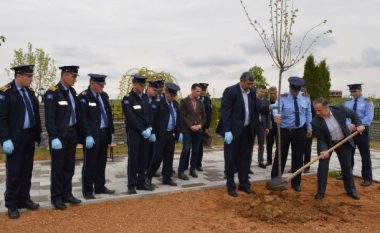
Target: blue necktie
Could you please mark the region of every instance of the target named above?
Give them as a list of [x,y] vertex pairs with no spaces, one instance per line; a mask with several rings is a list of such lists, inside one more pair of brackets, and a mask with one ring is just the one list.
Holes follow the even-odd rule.
[[299,108],[297,102],[297,97],[294,97],[294,101],[295,117],[295,126],[298,127],[299,127],[300,123]]
[[21,89],[21,90],[23,98],[26,108],[29,119],[30,128],[34,127],[36,124],[36,123],[33,112],[31,104],[29,98],[27,96],[24,88]]
[[72,110],[70,124],[71,122],[73,126],[74,125],[76,124],[75,109],[70,97],[70,90],[68,89],[66,90],[68,99],[71,104],[71,106]]
[[101,114],[105,125],[108,126],[108,122],[107,115],[102,104],[100,103],[102,103],[99,97],[100,97],[98,93],[97,96],[96,96],[99,101],[101,109]]
[[353,111],[355,111],[356,113],[357,107],[357,103],[358,99],[355,99],[355,101],[353,107]]
[[171,129],[174,129],[175,125],[175,121],[176,121],[174,113],[174,108],[173,110],[172,102],[169,102],[168,105],[169,105],[170,113],[172,120],[170,126],[171,124]]

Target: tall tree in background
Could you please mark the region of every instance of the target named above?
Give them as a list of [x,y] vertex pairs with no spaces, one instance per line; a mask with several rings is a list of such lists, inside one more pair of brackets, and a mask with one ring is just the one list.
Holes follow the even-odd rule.
[[[27,51],[25,51],[21,48],[17,50],[14,50],[14,56],[13,60],[10,64],[10,67],[21,65],[31,64],[35,65],[33,80],[31,86],[35,91],[38,97],[42,96],[49,86],[53,85],[56,75],[57,70],[55,66],[54,61],[43,49],[39,48],[33,49],[32,43],[28,42]],[[9,75],[11,70],[6,69]]]
[[264,70],[259,66],[256,65],[249,69],[250,74],[251,73],[254,74],[255,78],[255,84],[256,88],[261,85],[269,86],[267,85],[269,85],[266,80],[266,79],[263,74]]
[[331,87],[330,78],[330,74],[329,69],[327,65],[326,60],[322,60],[319,64],[316,64],[315,60],[313,55],[309,55],[305,63],[304,67],[304,71],[305,87],[306,87],[311,99],[313,100],[319,97],[323,97],[329,99],[330,95],[330,85]]
[[[269,32],[266,31],[260,23],[256,20],[251,19],[243,0],[239,0],[249,21],[253,28],[258,34],[272,60],[279,71],[279,79],[278,90],[281,91],[282,74],[290,68],[296,65],[303,59],[305,55],[321,36],[333,32],[330,30],[323,31],[313,35],[314,32],[324,24],[328,22],[325,20],[315,26],[311,27],[303,36],[299,44],[295,46],[293,41],[294,35],[292,30],[297,16],[298,9],[294,8],[293,0],[269,0],[269,4],[268,4],[270,16],[269,22],[270,26]],[[278,157],[278,170],[279,178],[281,178],[281,156]],[[281,114],[280,102],[281,94],[278,97],[278,102],[279,114]],[[278,153],[281,155],[281,139],[278,143],[279,148]],[[281,138],[279,125],[277,125],[278,129],[278,137]]]

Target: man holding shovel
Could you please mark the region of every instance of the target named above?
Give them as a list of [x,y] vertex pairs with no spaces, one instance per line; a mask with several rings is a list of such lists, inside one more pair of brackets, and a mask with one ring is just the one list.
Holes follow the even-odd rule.
[[[356,131],[360,133],[364,132],[365,128],[358,116],[355,112],[341,105],[333,106],[329,106],[327,100],[323,98],[319,98],[313,101],[313,105],[316,115],[312,121],[313,130],[318,140],[317,143],[317,148],[318,154],[322,156],[319,162],[317,177],[318,175],[318,191],[314,198],[318,200],[324,199],[327,182],[329,163],[331,154],[327,150],[338,143],[346,137],[350,135],[350,131],[346,124],[346,118],[350,118],[356,127]],[[355,146],[352,139],[345,143],[335,150],[338,156],[341,167],[345,189],[348,195],[357,200],[359,199],[354,183],[351,167],[351,151]]]

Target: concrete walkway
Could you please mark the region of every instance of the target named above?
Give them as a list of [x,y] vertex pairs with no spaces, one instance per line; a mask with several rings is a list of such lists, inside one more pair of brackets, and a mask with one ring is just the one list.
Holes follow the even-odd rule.
[[[205,150],[203,163],[204,171],[198,172],[199,178],[191,178],[187,181],[177,179],[177,172],[173,177],[178,186],[174,187],[163,185],[161,178],[153,178],[152,183],[158,186],[153,192],[145,191],[137,191],[138,195],[127,195],[127,157],[121,157],[115,158],[114,162],[109,160],[107,164],[106,175],[106,186],[117,191],[114,195],[96,195],[96,199],[88,201],[83,199],[81,191],[81,177],[82,161],[77,161],[73,181],[73,193],[75,197],[82,199],[84,204],[102,202],[109,200],[139,198],[154,195],[161,195],[169,193],[178,192],[213,187],[225,187],[224,172],[223,149]],[[50,201],[50,161],[37,161],[34,165],[31,195],[33,200],[39,203],[42,208],[52,208]],[[271,166],[264,169],[257,167],[257,148],[255,147],[253,155],[252,169],[255,175],[251,175],[251,182],[270,179]],[[4,205],[5,179],[5,164],[1,164],[0,169],[0,212],[7,211]],[[380,181],[380,151],[372,151],[372,163],[374,180]],[[361,161],[359,153],[355,154],[355,161],[354,174],[360,177],[361,167]],[[330,163],[330,170],[340,170],[339,161],[334,153]],[[318,165],[317,161],[311,168],[311,174],[315,174]],[[177,170],[179,155],[175,154],[174,169]],[[312,150],[312,159],[316,154],[315,143]],[[290,161],[286,164],[285,172],[289,171]],[[238,181],[236,176],[235,181]]]

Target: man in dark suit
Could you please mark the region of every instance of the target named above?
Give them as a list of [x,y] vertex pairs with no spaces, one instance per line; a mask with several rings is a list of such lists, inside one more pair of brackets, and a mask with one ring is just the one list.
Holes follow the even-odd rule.
[[152,186],[146,183],[146,171],[148,160],[149,141],[156,142],[156,137],[152,130],[152,121],[151,108],[147,96],[143,94],[147,78],[138,74],[134,74],[132,82],[133,84],[133,88],[130,93],[123,98],[122,102],[122,106],[125,117],[126,130],[127,134],[128,154],[128,194],[132,195],[137,194],[136,190],[144,190],[153,191],[154,189]]
[[42,139],[41,134],[41,127],[38,101],[30,85],[33,80],[33,65],[25,65],[11,68],[15,71],[14,80],[10,83],[0,88],[0,140],[2,148],[6,155],[6,180],[5,205],[8,209],[8,215],[10,219],[17,219],[20,215],[18,208],[26,208],[30,210],[37,210],[40,206],[31,200],[30,193],[34,154],[35,148],[35,142],[40,143]]
[[175,146],[175,140],[182,141],[180,114],[179,109],[179,103],[174,99],[180,89],[179,86],[173,83],[166,83],[165,97],[157,104],[157,107],[155,112],[153,128],[154,128],[157,136],[157,140],[155,144],[155,151],[147,173],[148,184],[151,185],[152,178],[163,160],[162,176],[164,184],[172,186],[178,186],[172,179],[172,173],[173,161]]
[[258,114],[261,112],[268,115],[269,108],[260,110],[256,98],[256,90],[252,88],[255,82],[255,77],[249,72],[244,72],[240,78],[240,83],[226,88],[223,93],[221,108],[221,117],[217,129],[217,133],[224,136],[224,147],[225,173],[227,181],[227,190],[229,195],[235,197],[237,196],[234,178],[234,170],[237,166],[239,182],[239,189],[249,194],[255,194],[255,191],[251,189],[248,174],[250,166],[250,159],[252,155],[253,145],[253,132],[258,129],[259,125]]
[[178,169],[178,178],[183,180],[187,180],[190,178],[183,172],[187,169],[186,164],[186,160],[190,154],[191,149],[190,168],[190,176],[197,178],[198,176],[195,170],[198,157],[202,128],[205,124],[206,117],[205,112],[204,105],[198,98],[201,92],[201,88],[199,84],[193,84],[191,88],[191,94],[187,97],[181,100],[180,105],[180,112],[182,121],[183,139],[183,148],[181,153],[180,158]]
[[108,189],[105,185],[105,174],[107,159],[107,153],[108,145],[111,144],[114,131],[111,106],[110,107],[108,94],[103,91],[105,84],[106,75],[98,74],[89,74],[90,78],[90,84],[87,90],[83,91],[79,96],[80,104],[80,116],[82,132],[82,140],[85,145],[83,149],[84,153],[84,159],[82,171],[82,192],[85,199],[95,199],[94,193],[97,194],[112,194],[116,191]]
[[72,178],[74,174],[75,166],[76,147],[79,140],[80,127],[79,120],[78,100],[76,92],[73,86],[77,80],[79,66],[61,66],[61,78],[58,84],[49,88],[44,97],[45,105],[45,122],[47,131],[49,136],[49,140],[51,159],[51,202],[56,209],[63,210],[66,208],[65,202],[78,205],[81,201],[73,196],[72,191]]
[[[316,115],[312,121],[313,130],[318,140],[317,143],[317,151],[323,158],[319,161],[318,172],[318,191],[314,198],[318,200],[324,199],[327,182],[329,164],[331,153],[326,152],[328,149],[346,137],[350,135],[350,131],[346,124],[346,118],[349,118],[356,127],[356,131],[362,133],[365,129],[358,115],[353,111],[341,105],[333,106],[329,106],[327,100],[323,98],[319,98],[313,101],[313,105]],[[336,152],[341,166],[344,184],[345,189],[348,195],[355,199],[359,199],[355,186],[351,166],[351,151],[355,146],[352,139],[335,150]]]

